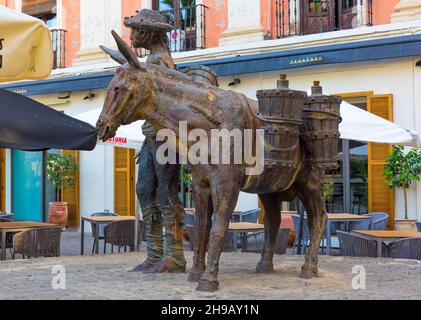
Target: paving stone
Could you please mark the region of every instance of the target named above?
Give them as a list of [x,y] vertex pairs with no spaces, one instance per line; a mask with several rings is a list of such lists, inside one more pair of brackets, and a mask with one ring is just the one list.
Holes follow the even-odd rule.
[[[168,300],[199,299],[207,300],[212,299],[250,299],[254,300],[267,299],[421,299],[421,263],[408,260],[376,259],[368,258],[320,257],[320,278],[308,280],[300,279],[299,274],[304,260],[303,256],[275,256],[275,272],[267,275],[258,275],[253,272],[260,255],[251,253],[222,253],[220,270],[220,290],[215,293],[200,293],[195,290],[196,284],[187,282],[187,274],[175,274],[147,275],[129,272],[133,267],[145,258],[145,252],[137,253],[112,254],[95,256],[65,256],[57,258],[45,258],[30,260],[9,260],[0,262],[0,299],[30,299],[41,300],[46,299],[81,300],[92,299],[98,300],[125,299],[141,300],[158,299]],[[52,266],[63,265],[66,271],[66,290],[54,290],[51,285],[53,277]],[[367,273],[366,290],[354,290],[351,285],[354,275],[351,270],[357,265],[363,266]],[[192,256],[191,252],[186,252],[189,267],[191,266]]]

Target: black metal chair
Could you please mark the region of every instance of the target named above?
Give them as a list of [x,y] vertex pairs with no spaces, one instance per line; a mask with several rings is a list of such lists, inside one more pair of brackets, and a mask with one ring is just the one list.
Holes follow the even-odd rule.
[[[118,214],[114,213],[104,210],[104,212],[99,212],[91,214],[92,217],[99,216],[118,216]],[[92,249],[92,254],[95,252],[96,240],[95,236],[96,232],[96,226],[95,224],[91,224],[92,234],[94,241]],[[99,228],[99,240],[104,240],[104,230],[105,226],[104,225],[100,225]]]
[[421,238],[405,238],[407,239],[402,239],[394,241],[388,244],[387,249],[388,257],[391,258],[404,259],[408,259],[421,260]]
[[418,232],[421,232],[421,222],[418,222],[416,223]]

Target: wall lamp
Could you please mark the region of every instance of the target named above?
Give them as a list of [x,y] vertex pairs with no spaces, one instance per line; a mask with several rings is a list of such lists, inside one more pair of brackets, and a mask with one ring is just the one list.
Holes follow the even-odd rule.
[[228,86],[233,86],[241,84],[241,80],[237,78],[234,78],[233,81],[228,84]]
[[95,97],[95,95],[90,89],[87,94],[83,99],[83,100],[87,100],[91,99]]
[[65,100],[70,98],[71,94],[71,92],[67,92],[65,93],[61,93],[58,95],[58,99]]

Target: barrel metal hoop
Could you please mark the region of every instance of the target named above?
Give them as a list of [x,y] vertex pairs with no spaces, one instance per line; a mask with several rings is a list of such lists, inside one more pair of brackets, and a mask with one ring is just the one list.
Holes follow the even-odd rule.
[[260,115],[262,114],[258,113],[255,113],[256,117],[263,122],[266,122],[280,124],[287,124],[298,125],[298,126],[303,124],[303,122],[302,120],[292,119],[281,119],[278,117],[265,117]]
[[302,139],[306,141],[309,140],[321,140],[327,138],[339,138],[340,136],[340,132],[338,131],[313,131],[309,132],[301,133],[301,135]]
[[290,147],[278,148],[273,146],[266,143],[265,144],[265,149],[270,152],[274,152],[278,153],[289,152],[295,151],[297,148],[299,143],[298,142],[294,145]]
[[323,120],[336,120],[341,118],[340,113],[339,113],[328,111],[312,110],[304,109],[303,111],[304,113],[304,117],[308,119]]

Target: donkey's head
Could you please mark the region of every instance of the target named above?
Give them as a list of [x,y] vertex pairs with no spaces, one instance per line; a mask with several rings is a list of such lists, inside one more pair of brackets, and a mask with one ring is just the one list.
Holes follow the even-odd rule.
[[99,138],[104,141],[115,136],[117,130],[119,126],[131,123],[140,119],[138,107],[141,103],[146,101],[149,96],[149,82],[146,70],[141,64],[132,50],[116,32],[112,30],[112,34],[116,41],[119,52],[111,50],[106,51],[113,59],[124,65],[117,69],[114,77],[110,83],[106,96],[102,112],[97,122],[97,126]]

